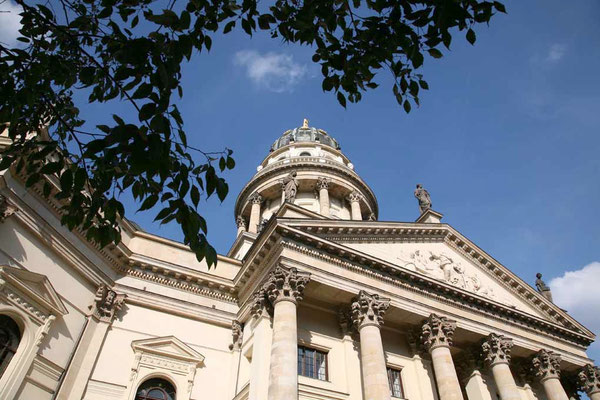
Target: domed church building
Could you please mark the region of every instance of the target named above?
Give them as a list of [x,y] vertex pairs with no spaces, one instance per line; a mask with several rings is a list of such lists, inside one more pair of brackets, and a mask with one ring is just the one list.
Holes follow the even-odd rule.
[[[6,170],[0,177],[0,399],[49,400],[317,400],[570,400],[586,392],[591,400],[600,400],[600,371],[585,354],[595,335],[552,302],[550,290],[539,275],[535,289],[447,223],[433,208],[427,190],[418,184],[415,194],[422,214],[414,222],[378,221],[378,199],[332,136],[304,122],[303,126],[283,132],[237,197],[231,223],[237,223],[237,234],[228,253],[218,256],[218,267],[209,269],[185,245],[141,230],[129,220],[122,220],[122,243],[100,249],[87,241],[82,233],[62,227],[59,200],[43,198],[41,186],[26,187],[21,177]],[[0,137],[0,147],[7,145],[7,137]]]

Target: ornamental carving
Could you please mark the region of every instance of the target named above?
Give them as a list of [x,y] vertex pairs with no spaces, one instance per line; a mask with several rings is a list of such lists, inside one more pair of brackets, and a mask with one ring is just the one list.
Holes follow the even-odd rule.
[[532,359],[533,371],[535,375],[538,379],[543,380],[553,378],[560,379],[560,365],[561,359],[559,355],[552,352],[553,351],[548,351],[541,349]]
[[318,190],[324,190],[322,189],[328,190],[330,182],[330,180],[326,178],[322,177],[319,177],[317,180],[316,186]]
[[266,289],[263,287],[254,293],[252,301],[251,309],[251,313],[254,318],[259,318],[264,316],[269,317],[272,313],[272,307],[267,297]]
[[578,380],[580,388],[584,391],[591,396],[593,393],[600,392],[600,368],[594,366],[590,364],[586,364],[581,370],[578,374]]
[[363,196],[357,191],[352,191],[347,197],[347,198],[349,202],[357,202],[361,200]]
[[484,361],[489,365],[493,365],[499,363],[509,363],[511,358],[511,350],[513,346],[512,340],[503,336],[492,333],[488,337],[482,344],[482,353]]
[[303,292],[310,279],[310,274],[308,273],[299,271],[295,268],[285,268],[281,266],[277,266],[269,275],[264,287],[266,291],[268,299],[273,305],[279,301],[284,300],[289,300],[295,302],[301,301]]
[[257,192],[255,192],[249,197],[249,201],[253,204],[261,204],[263,201],[264,200],[262,196]]
[[343,335],[347,335],[352,336],[356,334],[357,332],[352,320],[351,309],[347,306],[343,306],[338,309],[338,319],[339,325]]
[[456,256],[450,256],[442,252],[438,253],[430,251],[417,250],[407,255],[404,254],[397,258],[403,267],[420,273],[441,281],[444,281],[452,285],[492,300],[501,302],[509,306],[514,307],[510,299],[504,298],[499,299],[492,287],[485,285],[476,273],[472,271],[468,271],[457,258]]
[[1,194],[0,195],[0,223],[4,222],[7,218],[14,214],[17,210],[17,208],[11,205],[8,201],[7,197]]
[[243,324],[236,320],[232,320],[232,344],[229,345],[230,350],[238,350],[241,348],[243,339]]
[[111,323],[113,320],[116,313],[122,308],[126,295],[124,294],[118,294],[113,290],[109,288],[105,285],[101,285],[96,292],[93,304],[90,307],[92,311],[92,315],[104,322]]
[[456,326],[456,322],[445,317],[432,314],[425,320],[422,326],[421,335],[421,342],[425,348],[429,351],[436,347],[443,346],[448,347],[452,345],[453,337]]
[[238,228],[246,229],[246,222],[244,218],[240,215],[239,214],[236,218],[236,224]]
[[390,304],[390,299],[381,297],[376,294],[370,294],[361,290],[358,295],[358,296],[353,299],[351,305],[351,315],[352,321],[355,327],[360,330],[363,327],[369,325],[374,325],[379,326],[383,324],[383,317]]

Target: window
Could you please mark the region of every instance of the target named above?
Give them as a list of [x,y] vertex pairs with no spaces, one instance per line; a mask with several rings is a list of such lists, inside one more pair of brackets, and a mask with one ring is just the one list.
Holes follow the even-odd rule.
[[305,152],[302,152],[298,155],[301,156],[311,156],[311,153],[309,152],[303,151]]
[[390,390],[391,396],[397,398],[404,398],[404,396],[401,378],[401,370],[391,368],[387,368],[389,386]]
[[175,400],[175,396],[176,392],[172,384],[167,381],[163,379],[157,378],[147,380],[139,386],[135,399],[136,400]]
[[322,380],[327,380],[327,353],[302,346],[298,346],[298,371],[299,375]]
[[3,374],[17,350],[21,339],[21,333],[19,327],[13,319],[5,315],[0,315],[0,376]]

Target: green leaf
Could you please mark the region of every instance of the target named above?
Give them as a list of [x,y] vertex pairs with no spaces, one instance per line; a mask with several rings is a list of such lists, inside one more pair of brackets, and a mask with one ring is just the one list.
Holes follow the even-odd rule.
[[152,194],[145,199],[141,206],[138,210],[138,212],[141,211],[147,210],[151,208],[155,205],[158,200],[158,195],[154,194]]
[[337,92],[337,99],[340,105],[342,105],[345,109],[346,107],[346,99],[344,95],[340,92]]
[[409,101],[407,100],[406,99],[403,103],[403,107],[406,113],[410,113],[411,109],[411,106]]
[[151,84],[147,83],[143,83],[138,86],[138,87],[132,96],[133,99],[137,99],[144,98],[148,97],[152,91],[153,87]]
[[441,52],[437,49],[436,48],[432,48],[428,50],[428,53],[434,58],[438,59],[442,57],[443,56]]
[[156,110],[156,104],[154,103],[145,103],[140,109],[139,115],[139,119],[140,121],[144,121],[150,119],[155,112]]

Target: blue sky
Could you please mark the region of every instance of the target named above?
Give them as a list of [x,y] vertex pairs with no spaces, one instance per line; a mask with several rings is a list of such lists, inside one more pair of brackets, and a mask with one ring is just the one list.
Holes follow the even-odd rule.
[[[383,71],[377,79],[381,88],[364,96],[362,103],[341,109],[332,93],[322,93],[319,67],[311,62],[311,49],[286,45],[263,34],[250,38],[240,32],[214,38],[211,53],[198,55],[184,68],[184,98],[180,105],[191,144],[206,150],[233,149],[237,167],[227,174],[231,194],[221,205],[215,197],[201,206],[209,225],[209,239],[221,254],[226,252],[236,236],[233,207],[238,192],[252,176],[274,140],[287,129],[301,125],[303,117],[310,119],[310,125],[324,129],[337,139],[363,179],[373,188],[380,205],[380,220],[411,221],[418,217],[418,207],[412,193],[416,183],[421,183],[430,191],[434,208],[445,215],[445,220],[532,285],[539,271],[555,292],[555,300],[594,331],[600,331],[600,323],[594,317],[600,309],[600,296],[595,289],[600,279],[600,155],[600,3],[594,0],[571,2],[541,1],[506,1],[508,14],[495,16],[489,26],[478,26],[476,46],[469,45],[461,34],[453,39],[452,49],[440,60],[426,59],[422,71],[431,88],[421,96],[421,106],[406,115],[392,96],[390,76]],[[175,239],[181,239],[177,225],[152,225],[153,213],[135,213],[136,205],[128,204],[129,217],[151,232]],[[109,110],[94,106],[83,109],[92,119],[111,114]],[[600,358],[600,345],[593,345],[589,356]]]

